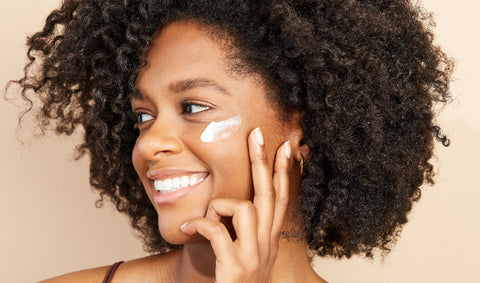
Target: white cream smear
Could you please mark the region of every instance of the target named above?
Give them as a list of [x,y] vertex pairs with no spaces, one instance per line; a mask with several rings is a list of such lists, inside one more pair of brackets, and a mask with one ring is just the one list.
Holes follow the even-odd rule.
[[202,142],[208,143],[220,140],[226,138],[230,136],[238,129],[241,124],[241,120],[240,116],[236,116],[226,120],[218,122],[211,122],[205,129],[202,134],[200,138]]

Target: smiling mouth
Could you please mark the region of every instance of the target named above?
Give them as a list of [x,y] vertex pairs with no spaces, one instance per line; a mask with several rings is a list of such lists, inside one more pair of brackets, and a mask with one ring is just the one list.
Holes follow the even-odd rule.
[[172,178],[168,178],[161,180],[153,180],[154,189],[161,194],[165,194],[177,191],[178,190],[193,186],[203,182],[208,175],[208,173],[197,173],[192,175],[184,176],[177,176]]

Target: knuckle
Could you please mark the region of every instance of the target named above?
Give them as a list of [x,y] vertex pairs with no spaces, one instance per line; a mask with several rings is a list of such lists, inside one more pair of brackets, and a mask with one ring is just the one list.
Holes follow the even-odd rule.
[[210,201],[208,205],[208,209],[213,209],[214,211],[214,207],[220,203],[221,201],[222,200],[217,198],[215,199],[210,200]]
[[265,201],[270,204],[275,204],[275,192],[271,190],[267,190],[269,191],[261,192],[255,192],[254,198],[263,198],[264,200]]
[[268,201],[270,202],[274,202],[275,201],[276,193],[274,188],[272,187],[270,187],[264,190],[261,190],[255,191],[255,197],[260,197],[264,198]]
[[265,191],[260,192],[256,191],[254,194],[254,198],[261,198],[268,203],[273,204],[277,203],[276,202],[275,198],[276,196],[276,195],[275,191],[271,190],[267,190]]
[[265,151],[263,151],[259,154],[258,155],[256,159],[258,163],[263,164],[268,164],[269,160],[267,155]]
[[203,217],[196,217],[194,218],[189,221],[189,225],[196,225],[201,224]]
[[243,266],[236,264],[238,265],[234,265],[229,268],[232,274],[235,274],[235,277],[240,277],[245,274],[245,270],[241,267]]
[[280,196],[279,195],[279,199],[278,201],[279,205],[284,206],[288,206],[289,202],[289,196],[288,194],[284,194]]
[[254,210],[254,206],[252,202],[250,201],[241,201],[239,204],[239,211],[241,211],[243,213],[252,213]]
[[210,225],[209,225],[207,229],[209,234],[214,235],[212,236],[219,235],[223,234],[224,231],[221,223],[215,223]]
[[290,168],[289,168],[288,164],[284,164],[280,163],[279,165],[275,164],[274,168],[273,169],[274,173],[280,174],[284,174],[288,176],[290,172]]
[[207,213],[211,213],[217,210],[215,210],[216,203],[217,205],[217,201],[218,200],[214,199],[210,201],[207,208]]
[[276,196],[276,192],[275,192],[274,188],[273,188],[266,190],[264,193],[266,198],[270,199],[273,202]]
[[260,262],[258,258],[259,257],[253,256],[251,257],[250,257],[242,263],[244,271],[243,272],[247,271],[249,273],[256,273],[259,269]]

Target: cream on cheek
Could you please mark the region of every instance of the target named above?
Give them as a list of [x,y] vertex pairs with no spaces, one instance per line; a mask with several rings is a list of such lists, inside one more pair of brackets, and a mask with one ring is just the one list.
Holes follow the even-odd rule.
[[201,136],[200,140],[205,143],[209,143],[217,141],[223,139],[227,138],[233,134],[241,125],[241,116],[236,116],[219,122],[212,122],[206,127]]

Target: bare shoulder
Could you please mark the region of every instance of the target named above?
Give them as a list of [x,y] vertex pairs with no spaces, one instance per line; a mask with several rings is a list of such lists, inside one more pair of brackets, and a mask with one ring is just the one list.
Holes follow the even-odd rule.
[[[173,281],[174,276],[180,253],[180,251],[172,251],[167,253],[145,257],[125,262],[120,265],[114,275],[112,283],[117,282],[158,282],[159,278],[163,282]],[[78,271],[66,274],[39,282],[40,283],[84,282],[86,283],[93,282],[97,283],[103,281],[111,265],[110,266],[106,266]]]
[[38,282],[41,283],[51,283],[72,282],[72,283],[79,282],[84,282],[86,283],[93,282],[97,283],[102,281],[110,266],[105,266],[84,270],[78,271],[62,275],[49,279]]

